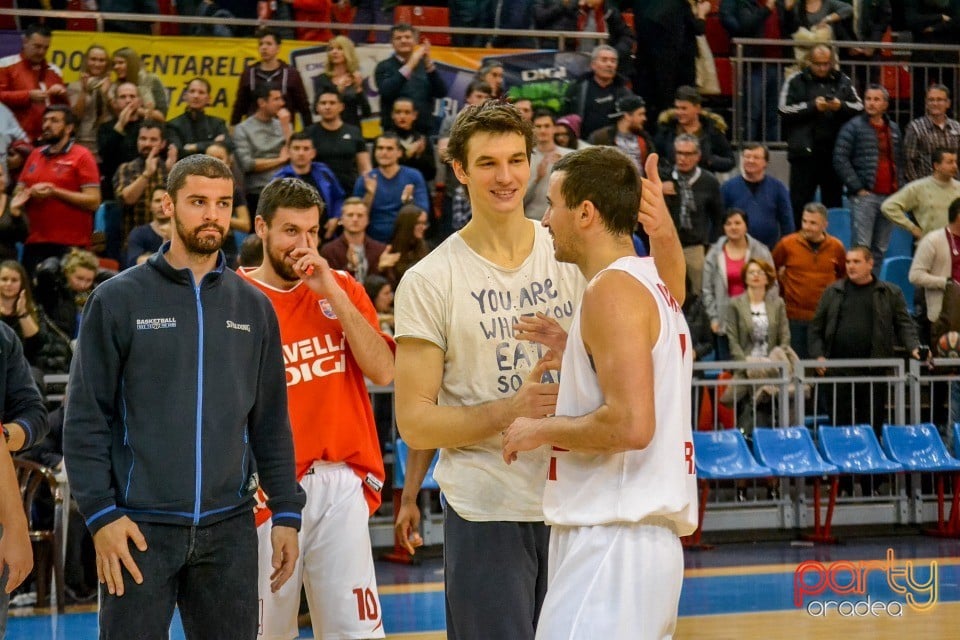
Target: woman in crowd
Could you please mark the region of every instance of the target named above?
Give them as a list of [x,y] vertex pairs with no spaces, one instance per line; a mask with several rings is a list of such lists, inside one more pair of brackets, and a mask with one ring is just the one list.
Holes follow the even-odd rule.
[[111,86],[108,52],[103,46],[94,44],[87,49],[84,60],[84,67],[79,79],[67,85],[68,96],[71,106],[79,121],[76,131],[76,141],[91,151],[99,163],[100,159],[97,147],[97,132],[100,125],[112,117],[109,94]]
[[314,78],[314,93],[315,99],[325,90],[338,92],[344,104],[344,109],[340,117],[345,123],[360,127],[361,120],[370,116],[371,109],[364,90],[363,79],[359,70],[359,63],[354,44],[349,38],[341,35],[333,38],[328,45],[326,70]]
[[426,242],[424,236],[429,225],[427,213],[415,204],[407,204],[400,208],[395,224],[393,236],[390,244],[392,251],[400,254],[396,264],[385,270],[384,274],[395,289],[406,271],[429,253],[430,248]]
[[131,47],[123,47],[113,53],[113,68],[116,78],[113,88],[124,82],[132,82],[137,84],[142,105],[141,118],[164,121],[169,107],[169,101],[166,90],[158,76],[142,69],[140,57]]
[[32,366],[45,373],[66,373],[69,369],[71,350],[68,338],[50,326],[35,303],[33,297],[26,271],[20,263],[14,260],[6,260],[0,263],[0,320],[12,328],[22,343],[25,357]]
[[[741,275],[746,262],[751,259],[760,259],[772,264],[773,260],[768,248],[748,234],[748,225],[745,212],[740,209],[732,208],[727,211],[723,220],[723,234],[710,249],[705,258],[702,280],[702,297],[716,341],[716,353],[718,361],[730,359],[730,351],[728,346],[726,320],[730,300],[746,291],[746,284]],[[773,283],[773,296],[777,295],[775,277]]]

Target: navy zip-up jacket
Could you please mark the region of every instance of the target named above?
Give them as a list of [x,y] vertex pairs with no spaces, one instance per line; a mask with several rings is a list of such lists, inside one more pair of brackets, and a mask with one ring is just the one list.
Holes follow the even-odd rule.
[[136,521],[205,526],[253,508],[258,472],[275,523],[298,528],[305,497],[296,481],[292,435],[288,417],[284,367],[277,319],[268,299],[223,265],[224,259],[195,286],[191,270],[175,270],[164,257],[169,242],[143,265],[131,268],[100,285],[87,300],[73,364],[65,417],[64,453],[71,486],[91,534],[125,515]]
[[22,345],[14,330],[0,321],[0,380],[0,398],[2,402],[0,409],[0,422],[5,423],[15,423],[21,426],[24,432],[25,441],[21,449],[26,449],[43,439],[48,432],[48,416],[28,362],[25,358]]

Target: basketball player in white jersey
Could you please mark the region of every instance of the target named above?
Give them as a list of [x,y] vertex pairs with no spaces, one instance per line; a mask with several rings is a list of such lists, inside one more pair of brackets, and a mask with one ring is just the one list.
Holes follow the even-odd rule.
[[[518,416],[543,417],[555,413],[557,384],[539,377],[545,365],[535,366],[545,351],[511,328],[516,319],[546,317],[567,328],[585,283],[575,266],[556,262],[548,232],[524,216],[523,196],[531,175],[529,161],[533,143],[532,128],[511,105],[492,101],[464,108],[452,128],[447,152],[457,179],[468,188],[472,210],[472,221],[406,272],[398,288],[395,307],[397,349],[395,382],[397,421],[400,432],[411,447],[397,528],[412,553],[419,519],[415,499],[436,447],[441,450],[435,476],[448,502],[444,511],[444,565],[447,638],[452,640],[533,639],[547,582],[548,529],[543,523],[543,482],[551,456],[548,448],[526,454],[521,462],[508,466],[502,461],[500,435]],[[664,272],[680,276],[667,282],[682,297],[684,277],[682,248],[666,208],[639,211],[654,254]],[[656,155],[651,153],[649,171],[656,173]],[[635,226],[639,210],[635,200],[632,215]]]
[[[698,521],[691,427],[692,344],[681,307],[660,278],[652,259],[636,257],[631,239],[640,197],[636,170],[629,158],[613,147],[592,147],[565,156],[554,165],[548,192],[549,209],[541,222],[551,231],[557,260],[576,264],[588,283],[572,322],[562,359],[560,386],[555,417],[515,419],[502,436],[503,459],[511,465],[546,444],[553,447],[544,495],[544,517],[551,526],[548,588],[535,638],[539,639],[661,639],[673,636],[683,574],[681,536],[694,532]],[[644,198],[660,199],[659,181],[653,171],[654,183],[645,182]]]

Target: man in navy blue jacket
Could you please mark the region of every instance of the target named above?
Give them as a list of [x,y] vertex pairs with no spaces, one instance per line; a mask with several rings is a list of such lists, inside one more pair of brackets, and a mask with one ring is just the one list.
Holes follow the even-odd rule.
[[724,182],[721,188],[724,211],[734,208],[741,209],[746,212],[750,235],[772,250],[781,237],[791,233],[795,230],[789,191],[784,183],[766,173],[769,160],[769,150],[761,143],[748,143],[743,149],[741,160],[741,175]]
[[274,175],[274,179],[290,177],[299,179],[316,189],[325,205],[320,220],[323,231],[323,241],[332,239],[340,218],[342,205],[345,198],[345,193],[332,169],[322,162],[314,162],[317,151],[310,133],[304,131],[292,134],[287,143],[290,159],[290,163],[282,168]]
[[173,216],[175,229],[170,242],[146,262],[104,283],[88,298],[73,364],[64,428],[64,457],[76,500],[94,538],[100,587],[100,638],[165,638],[175,605],[179,606],[187,638],[254,640],[258,629],[257,546],[253,507],[258,484],[266,492],[273,519],[273,590],[289,579],[298,553],[298,533],[304,496],[295,479],[292,437],[287,412],[283,360],[277,320],[269,301],[227,268],[220,248],[229,227],[234,186],[231,170],[218,159],[198,154],[179,161],[171,171],[162,207]]

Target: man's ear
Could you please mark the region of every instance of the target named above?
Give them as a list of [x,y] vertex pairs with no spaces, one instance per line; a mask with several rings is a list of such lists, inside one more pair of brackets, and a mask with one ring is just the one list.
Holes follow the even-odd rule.
[[468,176],[463,168],[462,164],[458,161],[454,160],[451,164],[455,175],[458,181],[462,184],[466,185],[468,180]]

